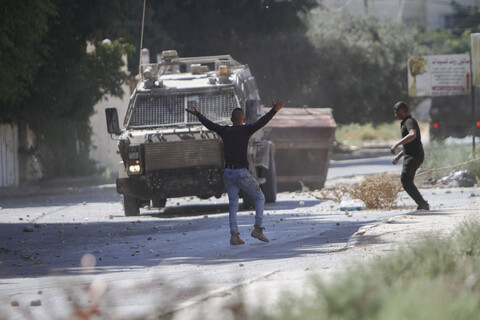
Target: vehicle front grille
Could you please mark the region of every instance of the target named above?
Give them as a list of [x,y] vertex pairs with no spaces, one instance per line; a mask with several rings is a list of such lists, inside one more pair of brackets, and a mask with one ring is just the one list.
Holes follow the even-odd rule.
[[159,170],[194,167],[203,167],[207,166],[218,167],[222,167],[223,163],[223,157],[222,146],[220,140],[195,140],[186,140],[161,143],[149,143],[145,145],[145,168],[147,173]]
[[219,196],[224,192],[223,175],[223,168],[203,167],[200,169],[192,167],[188,168],[181,168],[158,171],[146,174],[148,188],[160,198],[168,198],[194,195],[203,198],[208,198],[211,196]]
[[127,127],[137,127],[189,123],[198,123],[198,119],[184,110],[196,106],[201,113],[214,122],[230,119],[231,111],[235,108],[239,106],[236,100],[232,89],[223,91],[189,94],[151,95],[138,95],[128,120]]

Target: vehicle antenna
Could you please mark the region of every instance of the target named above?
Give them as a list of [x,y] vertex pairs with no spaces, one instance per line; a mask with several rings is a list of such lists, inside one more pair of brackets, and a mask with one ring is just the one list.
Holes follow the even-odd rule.
[[143,47],[143,40],[144,26],[145,14],[146,0],[144,0],[143,7],[142,23],[141,32],[141,37],[139,55],[139,74],[141,73],[142,55],[141,51]]

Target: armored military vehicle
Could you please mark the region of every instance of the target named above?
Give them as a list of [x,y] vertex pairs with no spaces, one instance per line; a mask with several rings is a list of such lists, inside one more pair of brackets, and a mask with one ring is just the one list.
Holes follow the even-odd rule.
[[[246,111],[247,123],[252,123],[264,114],[255,80],[248,67],[226,55],[179,58],[175,50],[163,51],[160,61],[155,64],[144,64],[140,66],[140,80],[130,99],[124,122],[125,129],[120,129],[117,108],[106,108],[108,133],[118,136],[118,149],[121,159],[118,179],[116,180],[117,192],[123,195],[124,212],[126,216],[135,216],[140,214],[140,209],[147,205],[153,207],[164,207],[168,198],[187,196],[195,196],[204,199],[214,196],[218,198],[225,192],[223,181],[224,164],[222,140],[217,134],[206,129],[195,117],[184,110],[195,106],[208,118],[214,122],[222,124],[230,124],[231,111],[238,106]],[[264,192],[267,203],[276,201],[276,175],[272,142],[264,138],[264,132],[262,128],[251,137],[248,151],[249,169],[258,180]],[[253,206],[253,199],[242,194],[243,198],[243,206],[249,208]]]

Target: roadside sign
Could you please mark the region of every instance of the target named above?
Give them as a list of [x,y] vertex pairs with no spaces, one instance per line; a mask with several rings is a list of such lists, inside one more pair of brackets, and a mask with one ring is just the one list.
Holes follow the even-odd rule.
[[471,42],[472,68],[472,81],[473,85],[480,86],[480,33],[473,33],[475,34],[471,34]]
[[470,94],[470,85],[471,81],[470,66],[470,56],[467,54],[453,54],[451,55],[439,55],[417,56],[409,58],[408,63],[408,92],[410,97],[431,96],[442,96]]

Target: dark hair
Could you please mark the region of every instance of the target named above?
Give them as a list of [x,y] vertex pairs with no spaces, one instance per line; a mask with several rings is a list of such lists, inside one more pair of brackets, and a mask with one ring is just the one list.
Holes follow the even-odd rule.
[[408,106],[404,101],[400,101],[398,102],[394,105],[394,109],[395,111],[399,109],[402,109],[408,112]]
[[235,119],[239,117],[244,114],[244,110],[240,108],[236,108],[232,111],[231,115],[232,119]]

